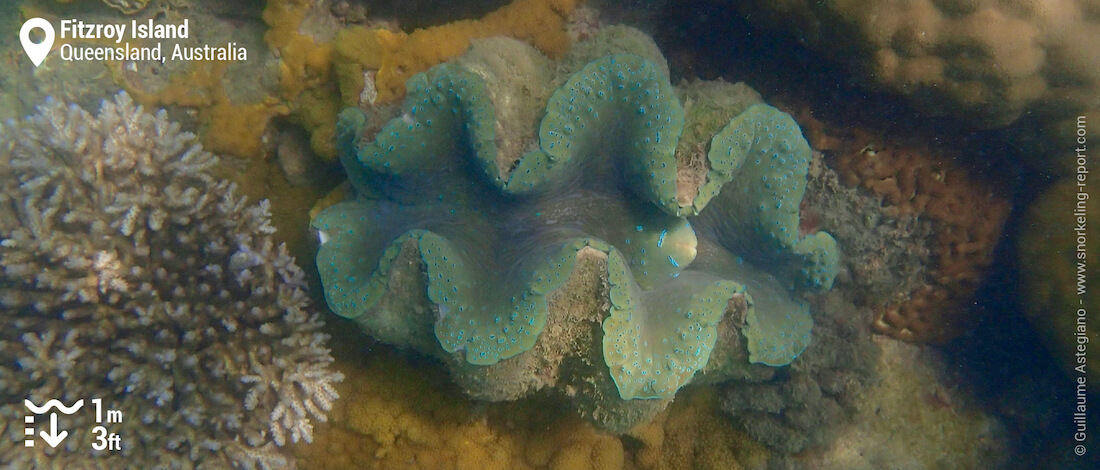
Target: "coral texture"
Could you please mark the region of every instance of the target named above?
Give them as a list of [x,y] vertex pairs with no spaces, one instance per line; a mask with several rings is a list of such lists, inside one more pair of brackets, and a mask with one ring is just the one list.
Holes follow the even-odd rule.
[[717,391],[707,386],[687,390],[669,409],[652,422],[633,429],[627,434],[642,444],[634,454],[637,468],[649,470],[668,470],[685,468],[715,470],[766,469],[770,456],[767,448],[736,428],[735,423],[719,409],[719,399]]
[[953,156],[961,152],[949,144],[914,143],[912,137],[887,136],[859,127],[816,120],[804,106],[797,114],[815,148],[836,159],[836,171],[823,168],[821,177],[811,178],[807,210],[821,228],[831,231],[845,248],[846,278],[858,287],[854,302],[879,309],[872,326],[880,333],[917,343],[944,343],[970,331],[980,318],[968,306],[990,267],[1011,205],[1002,193],[979,173],[968,171]]
[[859,308],[845,300],[839,292],[834,291],[822,296],[820,303],[815,305],[815,326],[811,345],[790,367],[766,381],[732,381],[720,386],[724,393],[723,407],[738,426],[754,439],[783,455],[795,454],[811,447],[828,448],[840,428],[850,423],[862,394],[878,381],[878,373],[874,368],[879,352],[872,342],[872,334],[867,325],[873,313],[869,308]]
[[992,262],[994,250],[1010,208],[1006,200],[971,176],[940,151],[932,148],[899,145],[873,135],[859,134],[845,146],[835,149],[839,154],[838,171],[847,185],[861,186],[882,197],[888,205],[884,213],[893,216],[914,216],[932,221],[935,237],[930,249],[933,265],[923,286],[917,287],[900,299],[886,305],[874,324],[877,331],[908,341],[943,343],[966,331],[976,321],[966,313],[966,307]]
[[[273,239],[266,202],[251,206],[234,194],[234,186],[209,174],[218,161],[161,112],[151,116],[120,93],[94,116],[77,107],[50,101],[23,122],[0,125],[0,307],[0,411],[7,426],[0,441],[0,465],[8,468],[101,467],[187,468],[282,468],[294,465],[276,447],[312,437],[312,418],[323,420],[337,394],[332,384],[343,377],[332,370],[319,315],[310,308],[301,270]],[[57,450],[23,447],[23,398],[39,404],[57,398],[67,404],[101,398],[105,407],[122,410],[124,419],[110,428],[122,436],[121,452],[92,451],[84,439],[70,438]],[[89,403],[85,410],[58,420],[62,428],[82,435],[91,430],[95,419]]]
[[685,468],[715,470],[764,469],[770,454],[766,448],[735,428],[729,417],[718,407],[719,395],[710,387],[687,387],[667,409],[650,422],[631,430],[626,437],[601,432],[569,410],[568,402],[543,394],[512,402],[490,403],[464,399],[441,364],[395,353],[382,345],[365,354],[356,346],[355,331],[341,331],[334,354],[338,366],[347,373],[347,379],[337,386],[342,398],[335,404],[328,423],[318,424],[313,445],[292,447],[295,455],[315,470],[352,468],[393,469],[621,470],[625,469],[670,470]]
[[128,14],[136,13],[142,9],[148,4],[150,0],[104,0],[104,3],[125,13]]
[[[1001,127],[1027,116],[1027,123],[1017,130],[1040,134],[1034,143],[1036,153],[1062,155],[1073,142],[1071,121],[1083,113],[1095,118],[1100,112],[1100,53],[1094,45],[1100,41],[1100,8],[1091,0],[1050,0],[1016,1],[990,0],[961,1],[913,0],[833,1],[788,0],[735,2],[748,18],[788,31],[814,48],[846,61],[869,81],[903,95],[926,111],[959,115],[982,127]],[[1046,166],[1065,169],[1064,159],[1049,159]]]
[[[879,378],[873,385],[864,388],[849,405],[855,408],[848,425],[842,426],[829,436],[834,442],[829,448],[816,452],[805,452],[791,457],[792,463],[778,463],[778,468],[812,468],[832,470],[894,468],[903,469],[930,468],[1012,468],[1009,432],[999,416],[988,411],[986,402],[974,399],[972,393],[960,384],[966,383],[934,348],[926,348],[876,336],[871,343],[880,351],[872,366]],[[912,445],[921,441],[924,445]]]
[[[595,392],[628,421],[638,413],[620,400],[669,399],[706,364],[720,334],[719,323],[739,304],[750,361],[777,366],[788,364],[807,346],[812,320],[799,294],[830,289],[840,253],[828,233],[799,236],[799,203],[805,189],[810,150],[793,119],[770,106],[740,101],[702,117],[684,109],[668,81],[665,63],[649,37],[628,28],[607,28],[562,59],[560,77],[552,79],[539,52],[507,38],[476,43],[470,54],[411,78],[402,115],[382,128],[372,142],[359,142],[365,118],[358,110],[347,110],[341,118],[341,156],[360,197],[326,209],[313,222],[324,240],[317,257],[329,305],[337,314],[354,319],[372,336],[448,358],[456,376],[476,396],[511,399],[558,381],[516,365],[548,360],[556,370],[564,357],[582,357],[571,375],[606,385],[609,372],[617,393]],[[682,129],[710,125],[712,138],[700,166],[688,169],[692,155],[676,154]],[[562,299],[595,289],[605,300],[579,313],[556,308]],[[706,178],[685,199],[680,173],[705,170]],[[388,298],[421,299],[426,291],[431,306],[419,310],[396,306]],[[424,269],[426,282],[396,282],[410,266]],[[586,286],[568,287],[593,269],[600,273]],[[752,97],[735,86],[723,85],[732,96]],[[582,335],[603,345],[576,341]],[[572,316],[588,322],[559,322]],[[499,63],[531,65],[499,68]]]
[[[826,166],[823,154],[815,152],[802,209],[804,225],[799,228],[807,233],[821,229],[832,234],[844,249],[841,281],[856,304],[862,306],[882,306],[897,300],[899,292],[911,292],[926,285],[925,275],[932,265],[930,245],[935,241],[934,221],[912,215],[894,217],[885,214],[897,210],[891,206],[883,207],[883,198],[862,188],[844,185],[835,170]],[[810,138],[815,148],[823,144]],[[815,135],[811,129],[808,134]]]
[[[553,56],[560,56],[571,44],[565,26],[566,18],[574,9],[579,0],[518,0],[474,20],[462,20],[405,33],[395,29],[372,29],[362,25],[338,28],[329,2],[306,0],[267,0],[261,16],[267,27],[263,41],[274,54],[276,61],[197,62],[156,80],[158,86],[148,86],[132,79],[134,75],[120,66],[111,71],[115,81],[145,106],[179,106],[194,108],[203,125],[201,135],[205,147],[218,154],[257,158],[269,150],[264,145],[271,122],[282,116],[302,126],[310,135],[311,149],[322,159],[335,160],[336,152],[332,142],[341,101],[351,105],[371,87],[379,103],[401,99],[405,81],[411,76],[463,53],[472,39],[504,35],[527,41]],[[197,32],[206,43],[236,42],[247,46],[254,39],[232,27],[233,34],[223,36],[209,33],[219,28],[199,28]],[[212,23],[221,20],[208,16],[202,20]],[[438,9],[453,16],[454,8]],[[249,54],[258,53],[250,46]]]
[[[464,470],[497,469],[532,470],[536,469],[617,470],[624,468],[624,459],[629,457],[617,437],[599,432],[590,424],[567,410],[561,400],[552,400],[545,396],[525,401],[491,404],[464,399],[440,365],[399,357],[383,346],[373,350],[380,353],[363,355],[358,349],[335,353],[338,365],[348,372],[348,378],[337,386],[343,398],[335,404],[329,422],[317,426],[315,443],[308,446],[294,446],[295,453],[313,469],[371,468],[376,469],[447,469]],[[351,345],[356,338],[346,338]]]
[[438,26],[417,30],[409,34],[381,29],[369,30],[362,27],[353,27],[342,30],[336,41],[336,71],[341,80],[349,80],[351,90],[345,90],[345,96],[357,96],[363,87],[363,71],[376,70],[377,99],[384,102],[396,100],[403,96],[407,79],[433,66],[462,55],[473,39],[497,36],[508,36],[528,42],[549,55],[559,56],[569,49],[570,39],[565,27],[566,18],[577,6],[580,0],[515,0],[510,4],[490,13],[478,20],[462,20]]

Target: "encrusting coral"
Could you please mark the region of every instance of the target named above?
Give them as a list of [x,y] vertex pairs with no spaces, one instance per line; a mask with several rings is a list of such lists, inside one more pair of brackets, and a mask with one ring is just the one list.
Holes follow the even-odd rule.
[[[310,308],[301,270],[273,238],[266,202],[250,205],[234,194],[234,185],[210,175],[218,159],[195,144],[195,137],[168,120],[165,113],[147,114],[124,93],[104,102],[98,116],[52,100],[23,122],[0,125],[0,403],[5,425],[0,442],[0,466],[7,468],[141,467],[146,468],[288,468],[294,465],[276,446],[312,438],[311,418],[323,421],[337,395],[334,386],[343,376],[333,371],[319,314]],[[100,398],[104,407],[121,410],[124,418],[109,429],[122,436],[122,450],[113,452],[90,450],[86,439],[70,438],[59,449],[23,446],[24,398],[40,405],[53,398],[70,405],[85,399],[85,410],[57,419],[61,428],[83,435],[96,423],[90,400]]]
[[863,393],[878,381],[880,372],[873,367],[880,353],[872,342],[872,332],[867,326],[873,314],[872,309],[857,307],[845,299],[841,291],[831,291],[815,300],[815,325],[810,346],[791,365],[766,380],[733,380],[718,386],[724,394],[723,406],[737,426],[754,439],[774,450],[777,455],[790,456],[811,448],[828,449],[840,429],[849,424]]
[[[544,396],[520,402],[486,404],[465,399],[438,364],[406,358],[379,345],[366,355],[357,350],[336,352],[337,362],[348,374],[347,380],[338,386],[342,399],[334,405],[329,422],[317,426],[315,444],[294,447],[295,454],[312,469],[370,468],[375,469],[452,469],[458,470],[505,469],[618,470],[624,468],[624,449],[618,438],[600,432],[565,408],[560,400],[549,400]],[[358,338],[346,338],[349,344]]]
[[118,83],[145,106],[183,106],[197,109],[200,119],[205,125],[202,135],[204,146],[219,153],[254,158],[263,156],[265,131],[272,120],[283,116],[302,126],[311,136],[311,149],[323,159],[336,159],[336,152],[332,144],[336,118],[342,99],[347,105],[355,104],[367,85],[364,77],[369,76],[380,103],[402,98],[405,81],[413,75],[461,54],[472,39],[505,35],[527,41],[551,56],[560,56],[568,49],[570,42],[565,26],[566,19],[581,0],[517,0],[476,20],[464,20],[417,30],[411,33],[355,26],[334,30],[327,4],[304,0],[268,0],[260,16],[268,28],[263,39],[278,60],[278,87],[266,90],[262,99],[243,100],[236,94],[227,92],[227,62],[197,62],[187,72],[174,75],[167,85],[155,90],[145,90],[125,77],[119,64],[112,70]]
[[924,286],[915,289],[904,298],[886,305],[874,324],[876,330],[907,341],[943,343],[966,331],[976,320],[966,314],[965,307],[977,289],[993,259],[993,254],[1010,207],[1006,200],[968,175],[966,171],[936,149],[891,144],[881,137],[859,134],[849,144],[851,148],[839,148],[838,171],[846,184],[863,187],[883,197],[888,213],[894,216],[918,216],[932,221],[935,234],[931,254],[934,265]]
[[407,33],[354,26],[341,31],[335,42],[335,66],[347,104],[349,97],[358,97],[364,85],[364,72],[373,71],[378,100],[384,102],[396,100],[404,95],[407,80],[433,66],[458,57],[466,51],[471,40],[496,36],[506,36],[525,41],[552,57],[559,57],[569,49],[570,40],[565,27],[566,19],[582,0],[517,0],[476,20],[463,20]]
[[[834,231],[846,248],[847,270],[860,294],[855,302],[879,309],[872,326],[877,332],[907,341],[921,343],[944,343],[968,332],[978,319],[967,307],[990,267],[1010,206],[1008,199],[978,174],[967,170],[953,155],[960,153],[947,144],[917,144],[911,138],[817,120],[804,106],[796,113],[814,147],[836,160],[836,172],[817,182],[839,180],[843,187],[865,191],[866,195],[854,194],[831,181],[827,190],[838,194],[833,199],[819,198],[811,201],[811,213],[829,214],[830,224],[817,220],[823,227]],[[864,212],[867,219],[836,220],[837,216],[854,209]]]
[[[609,27],[562,59],[558,78],[551,78],[549,62],[530,46],[504,38],[477,42],[466,56],[410,78],[403,113],[376,133],[374,142],[360,142],[365,116],[353,108],[342,113],[340,134],[341,157],[359,197],[326,209],[313,221],[323,240],[317,259],[329,306],[380,339],[444,358],[470,394],[482,398],[513,399],[555,384],[602,426],[620,430],[664,407],[641,399],[667,400],[706,365],[722,330],[742,329],[751,362],[780,366],[796,358],[807,345],[812,321],[801,294],[830,289],[840,253],[828,233],[799,235],[799,203],[805,189],[810,150],[793,119],[770,106],[741,101],[723,108],[702,165],[688,169],[689,156],[675,153],[682,130],[711,122],[683,108],[668,80],[663,58],[649,38],[633,29]],[[602,300],[580,312],[555,307],[583,292]],[[684,191],[679,173],[703,170],[702,184]],[[569,284],[593,273],[591,282],[577,287]],[[722,85],[734,95],[751,97],[732,85]]]
[[348,347],[333,352],[341,369],[347,371],[348,378],[337,386],[342,398],[334,405],[329,422],[317,425],[315,444],[292,446],[295,455],[312,470],[358,468],[405,470],[419,469],[500,470],[613,470],[632,469],[665,470],[684,468],[717,469],[763,469],[769,456],[767,449],[736,429],[728,416],[718,408],[719,398],[713,389],[704,386],[686,389],[669,408],[654,419],[620,437],[599,431],[568,409],[569,403],[543,393],[514,402],[487,403],[466,399],[449,379],[441,364],[408,355],[396,354],[386,346],[373,345],[366,354],[353,344],[358,340],[351,331],[333,343]]
[[736,428],[730,418],[717,409],[720,400],[715,390],[707,387],[685,390],[684,395],[653,421],[630,430],[628,436],[641,442],[642,446],[636,451],[634,457],[638,468],[649,470],[669,470],[687,468],[706,470],[766,469],[769,459],[769,452],[764,446]]
[[[892,216],[887,214],[898,210],[890,206],[883,207],[883,197],[858,186],[849,186],[841,182],[841,176],[825,163],[825,154],[815,152],[815,158],[812,163],[806,196],[803,200],[803,231],[824,230],[833,235],[844,249],[842,264],[844,291],[851,294],[856,305],[877,307],[896,301],[900,292],[911,292],[927,284],[925,276],[932,264],[930,247],[935,241],[934,222],[928,219],[911,216]],[[810,137],[813,146],[828,145],[828,140],[815,140]],[[815,124],[804,117],[795,118],[807,129],[806,123]],[[816,132],[808,129],[807,134],[813,137]]]

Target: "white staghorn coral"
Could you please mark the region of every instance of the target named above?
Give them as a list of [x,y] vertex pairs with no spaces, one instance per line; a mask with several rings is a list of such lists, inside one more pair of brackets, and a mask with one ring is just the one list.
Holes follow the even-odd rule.
[[77,107],[49,101],[24,122],[0,124],[0,422],[22,423],[24,397],[38,404],[55,397],[66,403],[101,398],[104,407],[123,411],[123,422],[110,424],[110,431],[122,435],[122,451],[93,451],[86,436],[95,423],[90,409],[59,418],[59,428],[75,431],[60,448],[24,447],[23,425],[0,427],[0,468],[289,468],[295,464],[276,449],[286,443],[312,439],[311,419],[324,419],[337,395],[333,385],[344,377],[333,370],[320,317],[309,306],[303,274],[282,245],[275,245],[267,203],[247,204],[231,184],[210,175],[216,160],[162,113],[148,115],[123,92],[105,103],[96,117]]

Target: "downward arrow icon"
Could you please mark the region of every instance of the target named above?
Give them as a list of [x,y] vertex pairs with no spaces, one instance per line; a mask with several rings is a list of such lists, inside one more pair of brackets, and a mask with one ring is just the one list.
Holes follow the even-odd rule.
[[40,435],[51,447],[55,448],[59,444],[67,437],[68,433],[67,431],[62,431],[57,433],[57,413],[50,413],[51,418],[50,423],[51,424],[50,433],[44,431],[40,431]]

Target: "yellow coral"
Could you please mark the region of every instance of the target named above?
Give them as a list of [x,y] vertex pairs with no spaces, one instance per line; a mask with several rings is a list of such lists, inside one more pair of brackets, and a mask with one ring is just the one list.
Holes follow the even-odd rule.
[[567,415],[567,418],[557,420],[544,430],[529,427],[526,437],[524,462],[535,468],[546,468],[554,470],[617,470],[623,468],[625,461],[625,456],[621,441],[615,437],[597,432],[591,425],[575,415]]
[[627,452],[620,438],[594,429],[590,423],[569,411],[569,405],[544,396],[515,402],[492,404],[472,402],[433,364],[414,364],[383,348],[364,355],[355,344],[362,342],[353,325],[332,324],[337,368],[347,376],[339,388],[342,397],[329,414],[330,422],[317,424],[312,445],[298,444],[292,448],[301,468],[313,469],[367,468],[371,469],[572,470],[669,469],[684,468],[717,469],[762,468],[769,454],[762,446],[736,430],[729,418],[718,409],[718,393],[712,388],[692,388],[654,422],[636,429],[630,434],[644,445],[633,453]]
[[[330,80],[331,45],[318,43],[297,30],[311,6],[308,0],[271,0],[261,16],[269,28],[264,38],[270,47],[278,52],[280,59],[279,92],[256,102],[241,104],[235,103],[225,90],[224,78],[229,64],[224,62],[196,62],[187,73],[173,76],[166,87],[155,91],[138,89],[126,80],[121,70],[122,64],[116,64],[113,70],[117,81],[140,103],[147,106],[181,106],[195,108],[204,127],[202,134],[204,146],[215,153],[246,157],[260,157],[264,154],[263,135],[271,119],[302,109],[299,98],[305,89],[323,90]],[[314,151],[322,156],[335,157],[335,149],[330,140],[335,123],[337,104],[336,92],[332,88],[326,98],[321,91],[313,91],[304,102],[309,107],[300,121],[308,131],[322,130],[317,138],[312,140]]]
[[263,154],[262,136],[271,118],[289,113],[289,106],[275,98],[268,98],[254,103],[236,104],[225,91],[223,81],[228,64],[224,62],[197,62],[191,68],[189,73],[173,76],[167,86],[155,92],[138,88],[123,78],[122,63],[113,64],[111,70],[116,80],[139,103],[147,107],[181,106],[199,109],[199,118],[204,127],[201,135],[206,149],[217,154],[250,157],[257,157]]
[[116,70],[116,78],[139,102],[148,106],[178,105],[196,108],[205,127],[202,137],[207,148],[218,153],[257,158],[263,154],[262,136],[268,124],[274,117],[290,115],[310,133],[312,150],[324,159],[334,159],[337,151],[332,140],[339,107],[356,105],[364,84],[364,72],[377,70],[378,99],[385,101],[402,97],[405,80],[413,75],[459,55],[468,47],[470,39],[498,35],[508,35],[529,41],[550,55],[559,55],[569,48],[569,40],[564,27],[565,18],[581,0],[518,0],[478,20],[467,20],[416,31],[411,34],[353,27],[338,32],[334,43],[322,42],[298,30],[314,5],[310,0],[268,0],[261,17],[268,28],[263,40],[279,57],[279,90],[257,103],[237,104],[224,92],[225,64],[198,63],[191,72],[173,78],[168,86],[155,92],[136,89]]
[[653,422],[636,427],[629,434],[642,442],[645,446],[637,453],[637,463],[640,468],[650,470],[689,468],[708,470],[730,470],[765,467],[769,454],[765,447],[737,429],[727,415],[718,410],[718,394],[712,387],[685,389],[666,413]]
[[[515,404],[499,405],[491,410],[482,410],[462,397],[462,393],[446,381],[445,375],[414,368],[404,361],[383,354],[355,363],[341,364],[348,377],[341,388],[342,397],[332,415],[331,425],[318,428],[316,445],[298,447],[298,453],[308,468],[346,468],[350,465],[359,468],[506,470],[540,468],[609,470],[622,468],[623,452],[618,440],[611,436],[599,435],[579,418],[558,418],[546,416],[510,423],[504,416],[514,415]],[[578,452],[581,460],[573,461],[572,452]]]
[[325,43],[319,43],[309,36],[299,32],[299,28],[308,13],[312,3],[310,0],[270,0],[262,14],[262,19],[269,28],[264,37],[265,42],[274,50],[278,51],[280,61],[280,84],[283,99],[293,100],[306,88],[318,85],[328,80],[332,54],[332,45]]
[[564,26],[566,18],[582,0],[517,0],[512,3],[477,20],[465,20],[430,28],[418,30],[410,34],[380,30],[352,29],[337,39],[336,51],[338,76],[360,86],[341,86],[346,100],[352,96],[357,97],[362,87],[362,73],[367,70],[377,70],[375,81],[380,102],[391,101],[404,95],[404,84],[412,76],[440,63],[461,55],[467,48],[471,39],[504,35],[527,41],[552,57],[559,56],[569,48],[570,40]]
[[487,416],[462,396],[461,392],[446,381],[445,375],[414,367],[390,354],[372,354],[369,358],[340,361],[338,365],[348,376],[340,388],[342,399],[336,403],[329,425],[318,426],[314,445],[297,447],[296,452],[305,468],[452,469],[486,470],[531,468],[522,463],[519,437],[490,425]]

